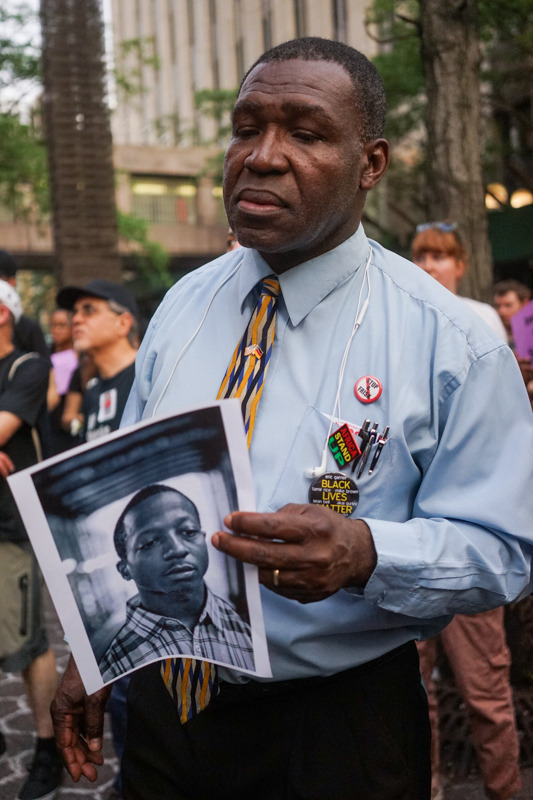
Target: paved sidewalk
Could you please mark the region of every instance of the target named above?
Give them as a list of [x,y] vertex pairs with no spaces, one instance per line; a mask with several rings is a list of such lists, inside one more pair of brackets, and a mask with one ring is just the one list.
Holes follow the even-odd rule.
[[[6,738],[7,752],[0,762],[0,800],[15,800],[27,773],[27,768],[33,756],[34,741],[32,717],[26,701],[21,677],[17,675],[8,675],[0,671],[0,728]],[[114,775],[118,765],[112,746],[108,724],[107,726],[104,749],[105,765],[99,769],[98,781],[93,784],[84,779],[76,785],[65,770],[62,785],[56,796],[57,800],[76,800],[76,798],[91,798],[91,800],[104,800],[112,784]],[[62,633],[50,600],[46,601],[46,621],[50,639],[58,662],[59,674],[63,672],[68,659],[68,647],[62,639]]]

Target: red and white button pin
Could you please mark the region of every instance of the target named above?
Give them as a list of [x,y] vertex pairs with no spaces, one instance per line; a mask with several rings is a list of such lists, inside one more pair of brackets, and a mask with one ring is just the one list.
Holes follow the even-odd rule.
[[374,402],[381,396],[382,390],[382,384],[375,376],[367,375],[358,379],[355,385],[354,390],[355,395],[359,401],[366,404]]

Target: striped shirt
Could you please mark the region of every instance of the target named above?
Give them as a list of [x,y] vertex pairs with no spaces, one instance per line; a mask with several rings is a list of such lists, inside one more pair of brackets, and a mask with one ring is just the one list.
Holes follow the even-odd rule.
[[138,594],[128,601],[126,621],[98,663],[103,678],[107,682],[155,660],[171,656],[191,656],[246,670],[254,670],[253,646],[250,627],[228,602],[215,595],[206,586],[207,592],[205,604],[197,624],[192,631],[178,620],[148,611],[141,606]]

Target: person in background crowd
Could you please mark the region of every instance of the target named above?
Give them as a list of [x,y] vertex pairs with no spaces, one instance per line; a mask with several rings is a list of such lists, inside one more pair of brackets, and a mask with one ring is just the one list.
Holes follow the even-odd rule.
[[[520,789],[519,746],[510,679],[510,653],[506,640],[504,625],[504,608],[500,607],[477,615],[458,614],[439,636],[466,706],[471,730],[487,796],[492,800],[508,800]],[[456,223],[437,222],[420,225],[412,242],[412,260],[455,295],[467,268],[467,255]],[[443,798],[440,758],[439,722],[437,693],[433,675],[436,664],[436,637],[418,643],[422,673],[427,690],[432,732],[432,800]],[[505,339],[505,330],[495,310],[489,305],[461,297],[464,301],[489,324],[498,335]]]
[[[49,350],[42,331],[37,321],[22,314],[20,318],[14,327],[13,336],[14,345],[21,351],[25,353],[36,352],[49,360]],[[50,423],[46,407],[44,408],[37,423],[37,428],[40,439],[42,456],[47,457],[54,454]],[[4,250],[0,250],[0,279],[8,283],[12,288],[16,289],[16,278],[17,266],[13,257]],[[49,381],[52,385],[52,391],[55,393],[53,372],[49,361],[50,370]]]
[[53,344],[51,353],[52,369],[54,380],[50,382],[47,402],[50,420],[54,453],[58,453],[68,449],[76,443],[69,431],[63,428],[62,419],[65,407],[65,402],[73,373],[78,367],[78,356],[73,347],[72,338],[72,326],[69,312],[62,309],[56,309],[51,316],[50,329]]
[[511,325],[511,318],[531,300],[531,291],[525,284],[513,279],[499,281],[493,286],[494,302],[494,306],[505,328],[509,344],[513,349],[513,339]]
[[61,422],[63,430],[69,433],[72,438],[74,444],[80,444],[83,440],[83,436],[79,433],[83,430],[84,424],[84,418],[82,413],[83,397],[88,384],[93,379],[97,376],[97,370],[94,364],[93,358],[88,353],[78,352],[78,366],[72,376],[66,396]]
[[237,240],[233,232],[230,227],[227,232],[226,245],[226,252],[230,252],[239,248],[241,246]]
[[[138,342],[138,311],[136,301],[126,288],[116,283],[100,279],[93,279],[83,287],[67,286],[57,294],[57,304],[72,313],[72,335],[75,348],[91,359],[97,375],[88,381],[83,395],[80,419],[84,421],[81,436],[87,441],[93,441],[104,436],[118,428],[134,377],[134,364]],[[125,698],[129,678],[122,678],[114,683],[108,707],[111,718],[115,750],[120,759],[124,743],[126,720],[126,705]],[[118,800],[121,796],[120,775],[118,775],[108,800]]]
[[[168,292],[144,336],[123,424],[177,412],[228,394],[237,385],[248,433],[257,509],[229,513],[211,541],[216,549],[257,569],[272,677],[258,681],[228,668],[216,670],[217,682],[195,681],[202,664],[184,658],[133,671],[128,699],[128,728],[122,766],[125,800],[275,800],[304,797],[310,800],[427,800],[430,790],[430,729],[415,640],[436,635],[456,612],[485,612],[530,588],[532,555],[533,420],[514,359],[506,344],[450,293],[412,264],[367,238],[361,222],[367,194],[380,182],[389,162],[389,146],[383,135],[387,102],[379,73],[365,56],[342,42],[307,36],[266,51],[245,75],[233,110],[231,139],[225,157],[223,191],[228,221],[242,247],[188,274]],[[105,688],[87,698],[72,658],[52,706],[57,739],[72,777],[94,780],[101,758]],[[336,432],[345,443],[346,460],[336,445]]]
[[508,343],[515,354],[530,398],[533,403],[533,367],[529,358],[517,355],[511,325],[511,318],[531,300],[531,291],[525,284],[513,279],[499,281],[493,286],[494,296],[494,306],[505,327]]
[[[452,293],[457,294],[460,283],[467,269],[467,254],[459,232],[459,227],[456,222],[443,222],[423,223],[417,227],[416,234],[411,246],[413,261]],[[496,334],[506,341],[506,331],[496,312],[490,305],[461,295],[461,300],[472,308],[493,329]]]
[[[20,318],[14,326],[13,340],[16,347],[23,352],[36,352],[47,358],[49,357],[49,351],[42,331],[38,323],[33,319],[22,314]],[[16,288],[16,276],[17,266],[13,257],[4,250],[0,250],[0,279],[5,281],[14,288]]]
[[67,286],[59,292],[57,298],[58,304],[72,312],[72,336],[75,349],[90,355],[98,375],[87,383],[82,404],[82,412],[84,420],[84,437],[89,442],[117,429],[134,376],[134,363],[138,341],[137,328],[137,306],[129,291],[118,284],[95,278],[84,287]]
[[[49,369],[49,361],[37,353],[23,354],[12,342],[14,324],[21,318],[22,310],[18,295],[8,283],[0,280],[0,448],[2,452],[2,475],[35,464],[38,458],[33,432],[41,411],[45,408]],[[6,672],[21,672],[37,735],[36,747],[27,778],[17,796],[17,800],[47,800],[54,796],[62,776],[62,761],[55,745],[49,707],[57,685],[57,673],[54,655],[41,622],[41,583],[36,562],[33,558],[32,574],[27,586],[28,596],[21,590],[21,607],[13,624],[17,626],[31,608],[31,631],[28,639],[18,651],[0,660],[0,666]],[[24,550],[31,551],[27,535],[5,480],[0,479],[0,540],[13,543]],[[7,748],[4,737],[0,735],[0,752]],[[0,597],[0,610],[6,608]]]

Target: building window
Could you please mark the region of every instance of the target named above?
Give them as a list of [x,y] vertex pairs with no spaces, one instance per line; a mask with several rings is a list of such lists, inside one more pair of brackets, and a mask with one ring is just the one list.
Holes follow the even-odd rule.
[[197,224],[197,185],[193,179],[187,178],[132,176],[131,182],[132,196],[132,209],[133,213],[151,223],[179,223]]

